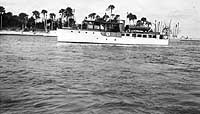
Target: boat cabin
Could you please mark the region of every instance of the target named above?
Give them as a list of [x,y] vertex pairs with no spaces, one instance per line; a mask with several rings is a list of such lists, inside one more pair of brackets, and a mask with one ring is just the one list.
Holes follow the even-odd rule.
[[109,32],[122,32],[124,31],[124,27],[125,21],[123,20],[114,20],[116,21],[112,20],[107,22],[102,21],[98,21],[84,20],[81,26],[81,29],[92,30],[100,31]]

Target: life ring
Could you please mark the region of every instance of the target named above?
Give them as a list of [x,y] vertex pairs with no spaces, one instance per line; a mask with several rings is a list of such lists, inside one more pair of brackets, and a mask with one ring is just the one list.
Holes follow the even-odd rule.
[[106,32],[106,36],[110,36],[111,35],[110,32]]

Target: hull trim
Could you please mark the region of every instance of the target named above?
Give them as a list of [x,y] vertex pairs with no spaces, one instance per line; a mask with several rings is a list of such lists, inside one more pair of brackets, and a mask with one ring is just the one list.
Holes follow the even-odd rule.
[[161,45],[158,44],[154,45],[156,44],[129,44],[115,43],[102,43],[88,42],[79,42],[65,41],[58,41],[58,43],[68,43],[81,44],[94,44],[107,45],[121,45],[134,46],[135,45],[135,46],[139,45],[146,46],[167,46],[165,45],[159,44]]

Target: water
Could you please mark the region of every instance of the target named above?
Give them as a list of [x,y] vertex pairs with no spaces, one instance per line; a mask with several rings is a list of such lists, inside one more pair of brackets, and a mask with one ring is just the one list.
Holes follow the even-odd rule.
[[145,46],[125,46],[103,45],[68,44],[57,43],[55,38],[51,38],[23,36],[0,36],[0,113],[3,114],[200,114],[200,42],[195,41],[178,42],[172,43],[168,46],[161,47]]

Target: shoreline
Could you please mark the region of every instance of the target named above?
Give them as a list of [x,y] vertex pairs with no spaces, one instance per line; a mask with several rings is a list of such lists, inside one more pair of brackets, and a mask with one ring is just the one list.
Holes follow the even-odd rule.
[[28,31],[29,32],[18,31],[14,31],[4,30],[0,30],[0,35],[12,35],[27,36],[37,36],[52,37],[57,37],[56,31],[49,31],[48,33],[44,32],[36,32],[38,31],[34,32]]

